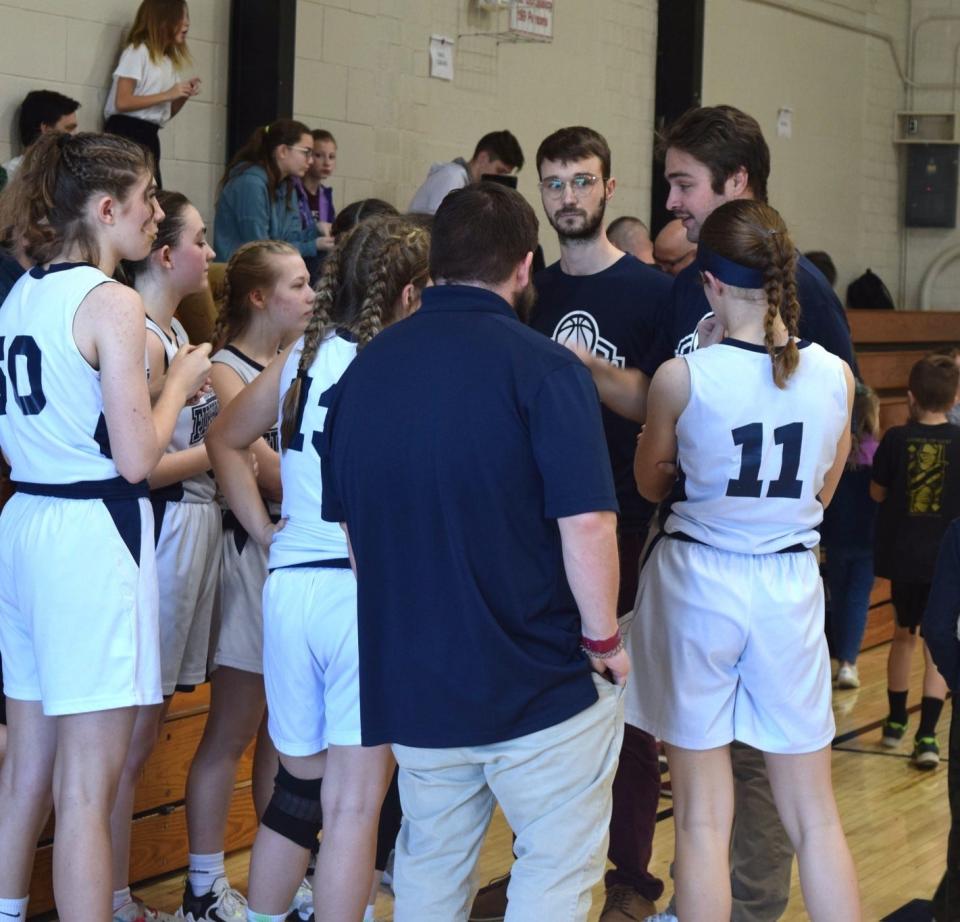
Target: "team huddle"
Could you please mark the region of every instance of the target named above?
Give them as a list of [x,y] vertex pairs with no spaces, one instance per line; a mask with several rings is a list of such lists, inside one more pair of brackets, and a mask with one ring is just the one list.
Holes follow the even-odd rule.
[[[444,193],[434,216],[359,216],[323,259],[315,287],[300,248],[276,239],[243,243],[229,257],[213,344],[191,344],[175,312],[185,297],[205,290],[213,253],[200,213],[181,193],[158,191],[151,156],[135,141],[109,134],[43,134],[0,197],[0,224],[27,268],[0,308],[0,445],[16,491],[0,515],[0,648],[9,733],[0,782],[0,915],[25,921],[34,846],[52,806],[55,810],[54,889],[61,920],[168,919],[129,892],[133,795],[174,691],[211,681],[211,713],[186,786],[190,864],[178,917],[193,922],[372,921],[378,882],[392,850],[397,922],[584,920],[609,856],[603,922],[652,916],[664,885],[648,872],[659,787],[657,740],[667,747],[676,824],[675,915],[684,920],[729,920],[737,874],[767,879],[768,898],[785,901],[793,848],[811,919],[860,918],[856,876],[832,794],[829,748],[834,732],[817,530],[848,460],[856,368],[841,308],[821,275],[799,256],[781,216],[765,201],[769,154],[755,120],[726,105],[689,111],[663,134],[669,209],[680,219],[697,258],[674,279],[614,247],[605,236],[604,209],[616,190],[607,141],[589,127],[563,128],[543,140],[535,156],[544,213],[560,242],[561,260],[534,273],[539,221],[519,192],[469,174]],[[255,736],[257,830],[245,897],[230,887],[224,867],[225,830],[238,760]],[[512,876],[475,900],[474,865],[496,802],[516,835]],[[738,846],[738,837],[771,842],[764,857]]]

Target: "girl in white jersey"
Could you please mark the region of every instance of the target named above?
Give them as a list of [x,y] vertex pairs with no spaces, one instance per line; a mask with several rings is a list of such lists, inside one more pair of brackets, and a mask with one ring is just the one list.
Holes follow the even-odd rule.
[[139,706],[160,703],[158,594],[153,545],[153,519],[144,479],[159,462],[183,404],[197,392],[209,371],[208,348],[182,347],[172,360],[164,387],[152,407],[143,368],[145,341],[143,305],[136,292],[109,279],[121,258],[141,259],[149,252],[162,212],[155,202],[155,184],[142,149],[131,141],[107,135],[45,135],[31,148],[17,177],[0,202],[0,220],[37,266],[18,281],[0,312],[1,371],[0,444],[19,489],[0,514],[0,632],[10,739],[0,775],[0,906],[4,918],[24,919],[35,844],[53,801],[57,816],[53,877],[59,918],[105,922],[111,918],[109,816]]
[[[180,411],[172,437],[161,460],[149,476],[160,599],[160,661],[163,704],[140,708],[111,819],[113,846],[114,922],[137,922],[140,918],[164,920],[173,917],[145,907],[130,895],[129,880],[131,822],[136,784],[159,736],[161,726],[175,689],[201,684],[206,678],[208,644],[219,568],[221,532],[219,506],[215,500],[215,488],[203,438],[218,409],[217,398],[208,387]],[[203,218],[181,193],[159,192],[157,198],[165,214],[147,258],[123,264],[146,309],[146,372],[152,394],[162,390],[169,363],[177,350],[188,343],[188,336],[174,314],[182,299],[207,287],[207,267],[215,254],[207,243]]]
[[834,733],[829,659],[823,629],[823,593],[814,549],[823,508],[832,496],[847,456],[854,381],[847,365],[818,346],[797,340],[796,252],[780,216],[766,204],[740,200],[719,207],[702,226],[698,255],[706,295],[727,336],[722,342],[665,363],[651,383],[646,426],[639,440],[634,467],[639,491],[658,503],[674,488],[673,462],[680,475],[663,534],[643,568],[629,644],[637,669],[627,693],[627,721],[665,740],[671,771],[677,839],[675,874],[678,917],[703,922],[729,922],[731,909],[728,855],[734,803],[729,744],[735,739],[764,752],[779,813],[798,854],[801,885],[812,920],[860,919],[855,871],[838,816],[831,783],[830,743]]
[[[262,815],[272,794],[278,759],[262,719],[264,715],[262,590],[267,574],[267,554],[263,544],[249,536],[229,509],[224,516],[220,594],[221,617],[211,679],[211,701],[203,736],[191,766],[185,791],[190,863],[180,915],[189,922],[211,919],[229,919],[244,900],[227,885],[224,864],[225,831],[238,763],[252,738],[257,735],[252,793],[258,817]],[[313,312],[315,297],[303,259],[293,246],[280,241],[259,241],[242,245],[230,258],[224,277],[224,294],[214,339],[221,346],[213,356],[212,382],[222,409],[226,408],[286,346],[301,335]],[[279,521],[281,495],[278,414],[249,448],[256,457],[258,487],[272,519]],[[310,905],[310,892],[306,888],[299,901]]]
[[[314,314],[304,336],[289,348],[237,397],[211,432],[211,452],[220,482],[231,508],[249,533],[270,546],[270,574],[264,590],[264,672],[271,737],[280,753],[281,766],[272,800],[264,815],[253,850],[248,896],[250,920],[282,920],[306,867],[309,847],[316,839],[322,817],[324,832],[313,883],[316,922],[358,922],[364,915],[371,884],[378,815],[393,765],[388,747],[361,747],[355,579],[350,569],[347,540],[339,525],[323,521],[320,450],[324,418],[332,391],[356,353],[384,327],[414,310],[427,277],[428,233],[402,218],[378,218],[362,223],[341,241],[325,264]],[[246,459],[246,448],[276,417],[282,400],[281,472],[285,526],[275,532]]]

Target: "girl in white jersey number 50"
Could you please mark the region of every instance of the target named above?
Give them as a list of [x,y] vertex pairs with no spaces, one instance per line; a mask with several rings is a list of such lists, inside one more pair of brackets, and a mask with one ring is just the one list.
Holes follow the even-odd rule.
[[[823,509],[833,494],[848,453],[853,378],[846,364],[819,346],[797,339],[796,252],[778,212],[757,201],[734,201],[718,208],[703,225],[697,255],[707,299],[726,335],[721,342],[664,363],[651,382],[646,427],[638,442],[634,467],[639,491],[657,503],[674,491],[661,538],[643,567],[630,639],[636,674],[627,692],[626,720],[666,741],[671,773],[677,834],[675,874],[678,916],[703,922],[728,922],[731,910],[728,853],[734,791],[728,745],[735,739],[764,753],[777,808],[797,853],[806,907],[813,921],[861,918],[855,873],[830,786],[830,744],[834,734],[830,668],[823,627],[823,590],[814,553]],[[678,479],[664,469],[663,462],[676,462]]]
[[145,258],[163,215],[155,200],[156,187],[144,150],[132,141],[109,135],[45,135],[28,152],[17,176],[0,201],[0,222],[36,265],[17,282],[0,311],[0,444],[18,490],[0,515],[0,632],[10,742],[0,775],[0,910],[5,918],[24,919],[34,847],[53,800],[57,822],[53,861],[54,892],[61,921],[106,922],[111,918],[109,817],[138,706],[160,704],[158,592],[153,543],[153,521],[145,480],[162,456],[182,406],[199,390],[209,371],[209,347],[182,347],[172,359],[163,388],[152,407],[144,371],[144,306],[137,292],[110,280],[119,260]]

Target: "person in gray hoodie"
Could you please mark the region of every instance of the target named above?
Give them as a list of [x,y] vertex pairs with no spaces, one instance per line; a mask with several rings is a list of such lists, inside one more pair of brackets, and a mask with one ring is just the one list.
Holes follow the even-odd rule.
[[508,175],[522,168],[524,161],[523,152],[515,136],[506,129],[484,135],[477,143],[473,156],[469,161],[459,158],[449,162],[432,164],[425,180],[413,197],[408,210],[412,213],[434,214],[445,197],[449,192],[480,180],[485,174]]

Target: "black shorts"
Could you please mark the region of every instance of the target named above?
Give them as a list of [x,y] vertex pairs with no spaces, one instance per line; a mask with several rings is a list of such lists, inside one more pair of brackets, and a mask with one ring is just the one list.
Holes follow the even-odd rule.
[[920,626],[930,592],[932,584],[891,580],[891,595],[896,615],[896,621],[898,626],[915,633]]

